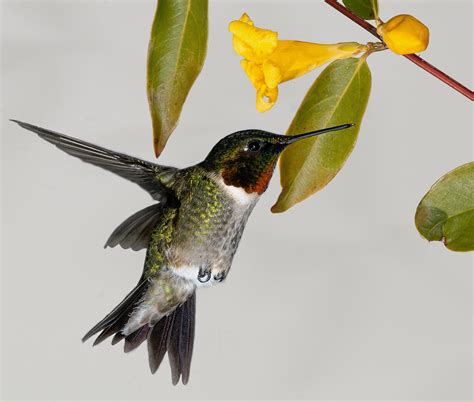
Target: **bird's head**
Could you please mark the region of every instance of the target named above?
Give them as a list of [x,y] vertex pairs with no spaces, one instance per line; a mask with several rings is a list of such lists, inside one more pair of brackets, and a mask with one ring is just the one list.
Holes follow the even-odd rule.
[[202,164],[207,170],[221,176],[225,184],[242,188],[248,193],[256,193],[261,194],[265,191],[272,176],[278,158],[282,151],[295,142],[333,131],[341,130],[352,127],[353,123],[341,125],[293,136],[281,135],[259,130],[244,130],[226,136],[215,145]]

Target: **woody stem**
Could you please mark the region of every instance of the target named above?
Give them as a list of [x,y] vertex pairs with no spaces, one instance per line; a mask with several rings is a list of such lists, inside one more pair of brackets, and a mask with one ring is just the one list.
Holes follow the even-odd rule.
[[[422,58],[415,54],[403,55],[418,66],[454,89],[472,101],[474,98],[474,92],[437,68]],[[336,0],[325,0],[325,2],[347,17],[382,41],[384,40],[377,34],[376,27],[354,14]]]

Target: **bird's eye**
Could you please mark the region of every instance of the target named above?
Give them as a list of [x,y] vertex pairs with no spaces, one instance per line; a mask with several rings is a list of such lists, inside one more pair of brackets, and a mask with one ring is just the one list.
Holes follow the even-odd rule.
[[256,141],[252,141],[254,142],[250,142],[247,147],[246,150],[250,152],[255,152],[259,151],[261,147],[261,143]]

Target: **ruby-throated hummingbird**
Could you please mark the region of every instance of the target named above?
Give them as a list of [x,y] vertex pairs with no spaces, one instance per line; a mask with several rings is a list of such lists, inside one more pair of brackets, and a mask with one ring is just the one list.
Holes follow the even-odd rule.
[[143,272],[138,283],[117,307],[98,323],[83,337],[83,341],[99,333],[93,344],[95,345],[113,335],[112,345],[124,340],[124,352],[130,352],[147,339],[150,370],[154,373],[158,369],[167,351],[171,367],[173,384],[177,384],[181,376],[184,385],[188,382],[194,341],[196,289],[222,282],[227,276],[247,220],[257,201],[266,189],[271,178],[279,155],[292,143],[318,135],[350,127],[354,124],[346,124],[294,136],[279,135],[259,130],[245,130],[228,135],[217,143],[203,161],[193,166],[182,169],[159,165],[116,152],[58,133],[23,122],[12,120],[72,156],[110,171],[137,184],[148,192],[156,202],[129,217],[113,231],[105,246],[129,248],[133,250],[147,249]]

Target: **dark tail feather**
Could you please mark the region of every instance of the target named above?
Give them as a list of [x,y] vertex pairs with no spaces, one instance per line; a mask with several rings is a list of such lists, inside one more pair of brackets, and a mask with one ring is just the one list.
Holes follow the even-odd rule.
[[85,335],[81,340],[84,342],[94,335],[102,331],[101,333],[94,342],[94,346],[98,344],[110,336],[120,331],[127,321],[130,314],[143,295],[147,287],[148,283],[148,279],[141,278],[136,287],[125,297],[123,301],[89,331]]
[[147,339],[150,370],[153,374],[157,371],[167,351],[172,373],[172,381],[175,386],[182,377],[182,384],[187,384],[189,379],[193,348],[195,328],[195,315],[196,297],[195,293],[184,303],[159,321],[152,327],[145,325],[129,335],[125,335],[120,332],[127,322],[132,311],[140,301],[147,287],[148,280],[141,280],[138,284],[114,310],[88,332],[83,338],[83,342],[100,332],[94,342],[94,346],[113,335],[112,344],[117,344],[124,338],[124,351],[127,353],[135,349]]
[[195,297],[192,297],[187,303],[183,304],[176,314],[175,321],[169,342],[168,351],[168,355],[172,373],[172,381],[175,386],[178,382],[181,374],[183,384],[187,384],[189,377],[193,348],[195,320]]
[[131,334],[125,337],[124,352],[127,353],[135,349],[143,343],[147,338],[148,333],[151,329],[149,325],[144,325],[139,329]]
[[149,363],[150,369],[153,375],[157,371],[167,351],[169,339],[170,339],[171,332],[174,322],[175,313],[174,312],[163,318],[156,324],[154,326],[148,335],[148,343],[147,341],[148,349]]
[[194,339],[195,319],[195,303],[196,297],[194,293],[187,301],[177,308],[170,314],[159,321],[148,334],[148,342],[149,362],[152,373],[156,372],[162,361],[166,352],[168,353],[172,374],[172,381],[175,386],[178,383],[181,376],[183,384],[187,384],[189,378],[192,356]]
[[125,334],[124,336],[121,332],[117,332],[112,340],[111,344],[114,345],[118,343],[123,339],[125,338]]
[[194,295],[187,307],[188,309],[186,315],[187,319],[186,323],[184,327],[185,331],[184,341],[184,345],[181,362],[183,362],[182,369],[182,380],[183,384],[187,384],[190,376],[190,371],[193,351],[195,331],[195,322],[196,300]]

